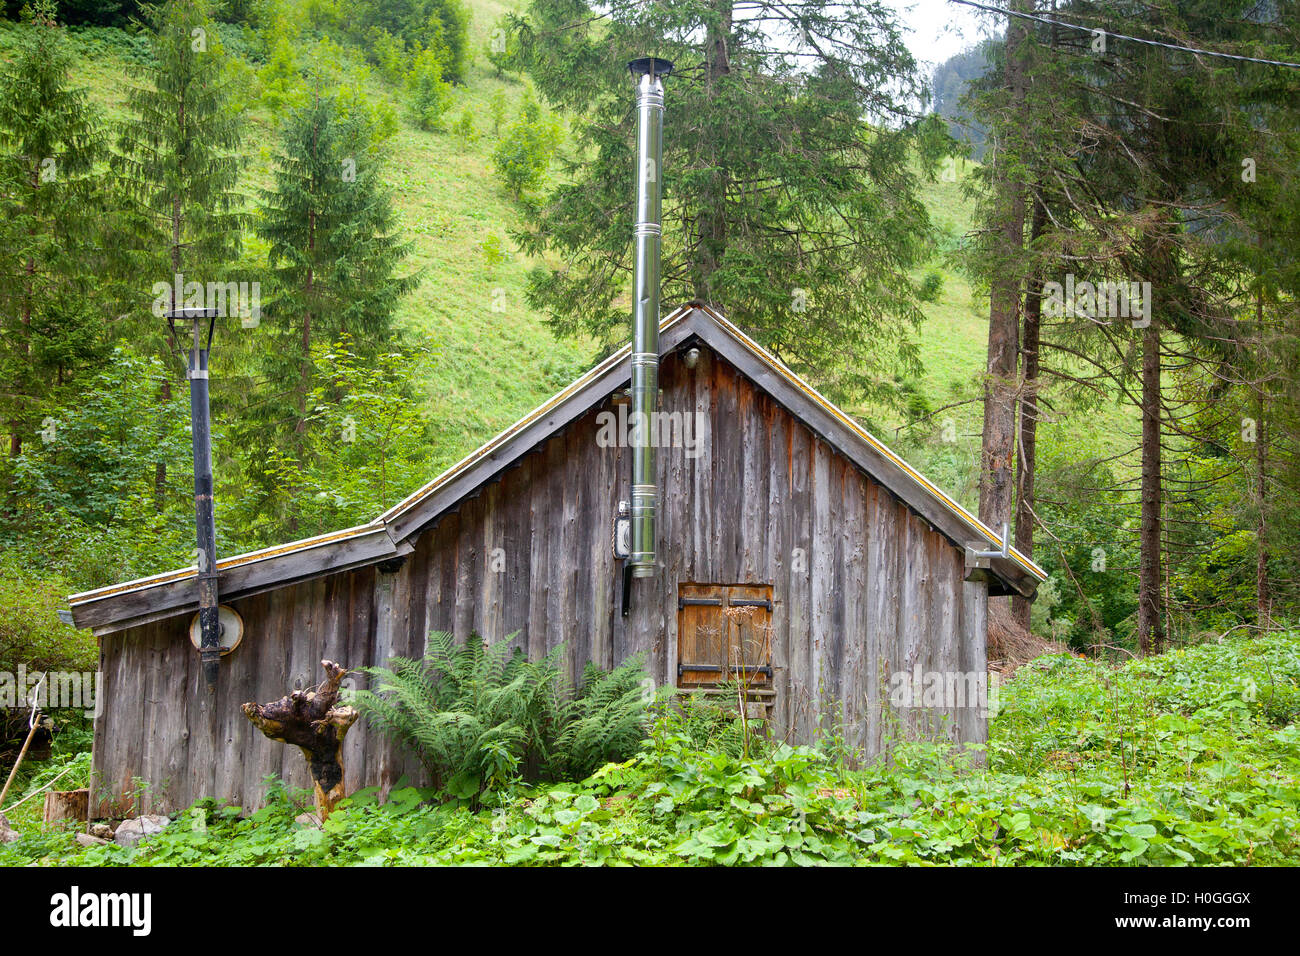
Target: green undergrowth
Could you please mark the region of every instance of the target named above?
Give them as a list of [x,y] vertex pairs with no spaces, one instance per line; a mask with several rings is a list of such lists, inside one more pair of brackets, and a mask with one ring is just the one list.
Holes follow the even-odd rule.
[[817,748],[755,743],[748,760],[718,742],[735,729],[715,726],[702,738],[698,708],[663,707],[651,737],[635,759],[606,765],[582,782],[511,788],[491,795],[478,810],[430,791],[403,786],[381,803],[373,790],[354,794],[320,829],[293,821],[308,805],[307,796],[275,785],[267,807],[248,816],[206,802],[179,816],[168,829],[133,851],[109,846],[78,852],[67,833],[36,836],[0,849],[0,863],[70,863],[87,865],[724,864],[1117,865],[1292,864],[1300,854],[1300,632],[1212,643],[1118,666],[1063,656],[1040,658],[1003,684],[987,750],[954,754],[939,746],[912,742],[894,745],[888,759],[857,770],[827,755],[839,751],[835,740]]

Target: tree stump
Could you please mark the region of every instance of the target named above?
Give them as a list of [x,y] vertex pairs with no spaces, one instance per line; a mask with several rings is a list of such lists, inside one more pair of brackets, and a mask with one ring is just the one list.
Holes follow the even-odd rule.
[[51,791],[46,793],[44,800],[43,823],[46,828],[65,820],[73,820],[82,824],[88,820],[88,805],[89,789],[83,788],[71,791]]
[[342,757],[342,742],[348,730],[358,717],[358,712],[349,706],[336,706],[341,681],[348,672],[334,661],[322,660],[327,679],[313,691],[298,691],[268,704],[244,703],[241,708],[246,717],[268,738],[299,747],[307,759],[314,785],[315,802],[320,820],[324,821],[337,803],[345,796]]

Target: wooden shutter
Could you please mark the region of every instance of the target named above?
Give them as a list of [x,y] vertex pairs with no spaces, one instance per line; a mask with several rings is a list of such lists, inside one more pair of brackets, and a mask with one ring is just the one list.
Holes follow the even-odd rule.
[[678,647],[678,686],[683,688],[715,686],[722,682],[744,678],[752,686],[770,686],[772,682],[771,661],[771,633],[772,589],[770,585],[731,585],[685,584],[679,587]]
[[716,585],[686,585],[679,586],[678,647],[678,687],[706,686],[718,683],[720,673],[717,669],[725,659],[726,644],[723,614],[723,587]]

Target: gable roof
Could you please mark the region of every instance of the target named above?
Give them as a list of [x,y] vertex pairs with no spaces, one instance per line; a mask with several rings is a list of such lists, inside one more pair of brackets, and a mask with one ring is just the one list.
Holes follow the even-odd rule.
[[[415,549],[411,540],[425,527],[522,456],[630,383],[629,344],[411,495],[365,525],[218,560],[219,592],[223,598],[246,596],[300,581],[401,557]],[[799,420],[889,490],[958,547],[997,550],[1002,545],[996,534],[725,318],[710,308],[696,304],[680,307],[660,323],[660,352],[665,355],[696,339],[723,357]],[[74,624],[103,634],[197,610],[196,570],[193,566],[73,595],[69,599]],[[996,584],[1030,597],[1047,573],[1013,548],[1006,557],[994,557],[988,565]]]

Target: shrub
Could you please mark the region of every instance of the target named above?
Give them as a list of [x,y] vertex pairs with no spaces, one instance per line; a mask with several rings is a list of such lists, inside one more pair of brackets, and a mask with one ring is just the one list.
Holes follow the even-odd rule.
[[521,649],[511,650],[510,639],[486,646],[476,635],[460,646],[445,632],[430,634],[430,651],[423,660],[393,657],[388,668],[363,669],[378,680],[375,691],[357,691],[352,701],[385,735],[414,751],[436,788],[451,796],[476,801],[486,791],[501,789],[518,779],[535,780],[581,779],[605,763],[633,756],[645,736],[647,696],[642,686],[646,678],[641,657],[633,658],[607,674],[589,666],[578,689],[568,686],[557,663],[559,648],[542,661],[530,661]]
[[508,127],[494,151],[492,157],[494,166],[515,199],[523,199],[525,194],[539,186],[561,141],[561,133],[558,123],[543,116],[540,105],[531,94],[525,94],[519,119]]
[[478,133],[474,125],[473,114],[470,110],[466,109],[461,112],[451,128],[452,133],[467,143],[472,143],[478,139]]
[[82,55],[88,57],[116,57],[127,62],[138,63],[147,62],[153,55],[145,33],[134,34],[117,27],[69,26],[65,30],[72,46]]
[[492,120],[493,137],[499,136],[502,123],[504,122],[506,113],[506,98],[504,90],[497,89],[490,99],[489,107]]
[[0,668],[11,669],[22,663],[31,671],[55,670],[94,670],[97,661],[96,640],[86,632],[79,632],[59,619],[58,612],[70,590],[64,581],[53,575],[28,573],[19,569],[14,562],[7,559],[0,564]]
[[281,21],[277,21],[266,33],[267,52],[265,63],[258,75],[262,90],[260,98],[262,104],[274,111],[300,106],[306,101],[307,95],[294,50],[296,40]]
[[[0,561],[0,671],[15,673],[21,664],[33,679],[44,671],[92,671],[96,669],[98,656],[95,639],[86,632],[80,632],[59,620],[58,612],[71,588],[61,579],[48,573],[37,575],[22,571],[10,557]],[[0,699],[0,753],[14,755],[27,731],[29,712],[26,701],[15,700],[13,709],[6,709],[6,701]]]
[[506,260],[506,255],[503,250],[500,237],[496,233],[491,233],[479,244],[489,268],[494,268]]
[[512,31],[509,16],[502,16],[496,22],[490,34],[484,50],[485,56],[494,68],[496,78],[501,79],[506,72],[518,72],[521,66],[518,54],[518,42]]
[[[193,548],[192,487],[186,477],[192,467],[189,449],[187,395],[178,388],[165,403],[158,398],[158,384],[170,373],[159,359],[139,357],[119,347],[77,394],[49,410],[41,440],[25,444],[10,473],[14,493],[0,521],[0,550],[26,565],[54,571],[67,578],[75,591],[185,564]],[[162,460],[173,479],[160,499],[155,484],[156,464]],[[214,435],[214,446],[221,447],[220,433]]]
[[377,66],[382,76],[389,82],[395,84],[399,83],[409,70],[410,59],[401,40],[386,30],[375,28],[371,33],[368,56]]
[[919,295],[922,302],[936,302],[940,297],[943,290],[943,275],[937,270],[930,270],[924,275]]
[[452,86],[441,77],[443,68],[434,52],[429,50],[423,50],[414,57],[412,67],[407,77],[407,89],[410,97],[409,110],[412,120],[417,127],[427,132],[437,128],[442,116],[450,105]]

